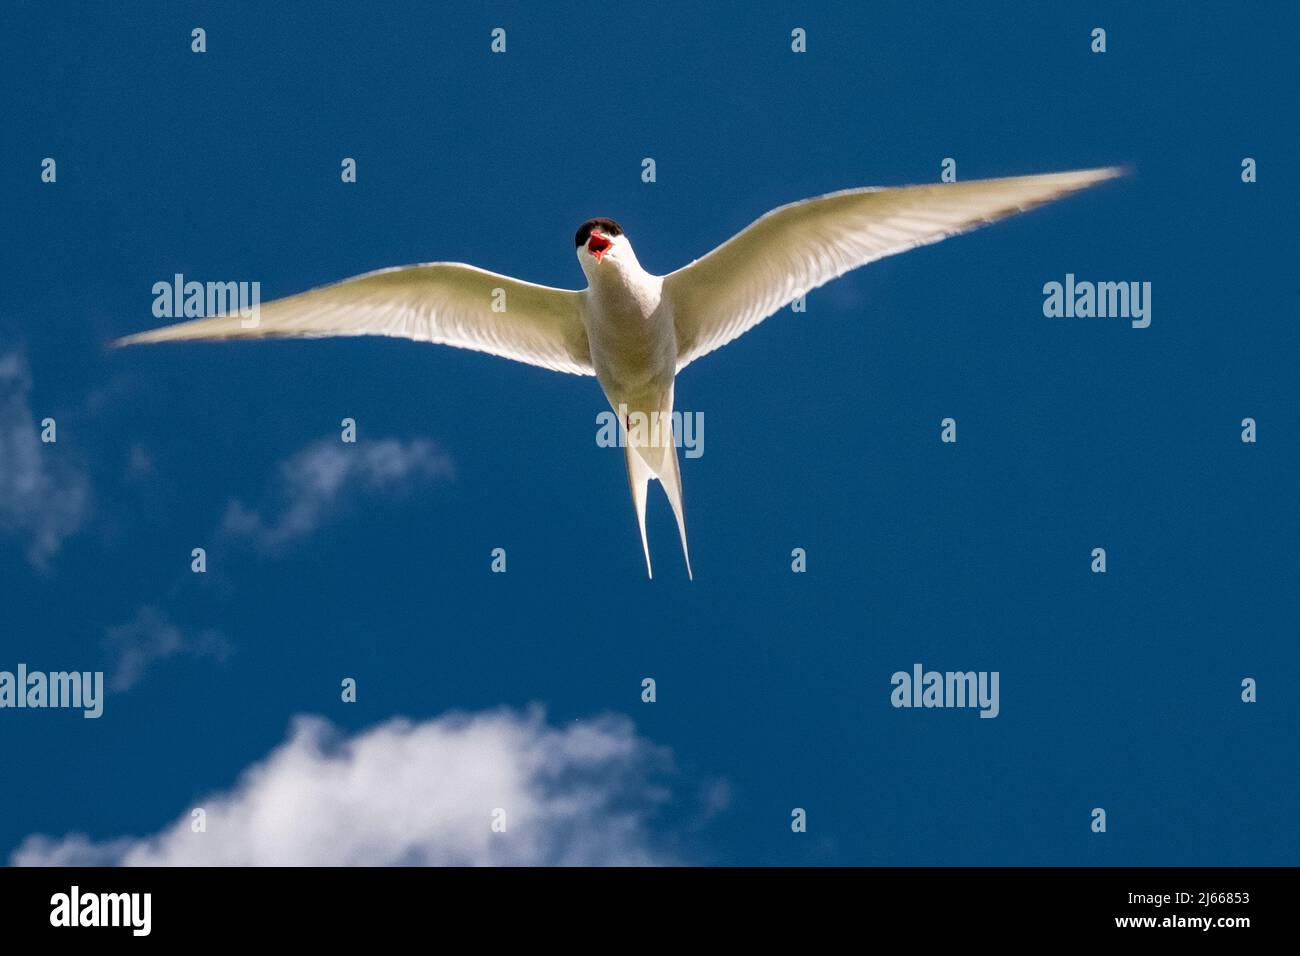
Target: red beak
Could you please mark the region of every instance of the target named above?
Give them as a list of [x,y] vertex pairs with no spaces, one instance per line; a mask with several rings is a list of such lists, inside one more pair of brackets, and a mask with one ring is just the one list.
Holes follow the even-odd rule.
[[590,236],[587,246],[588,251],[595,257],[598,263],[601,261],[603,255],[611,248],[613,242],[609,238],[593,231]]

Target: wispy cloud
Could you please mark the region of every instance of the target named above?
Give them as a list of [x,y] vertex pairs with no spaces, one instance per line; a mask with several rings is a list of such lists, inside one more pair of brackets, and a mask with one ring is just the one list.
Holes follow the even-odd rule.
[[169,621],[165,615],[154,607],[141,607],[132,621],[108,629],[103,643],[114,659],[114,669],[109,681],[109,688],[116,691],[128,691],[141,680],[149,666],[155,662],[183,654],[211,657],[223,662],[233,649],[224,637],[214,630],[205,630],[188,636]]
[[40,440],[40,424],[30,406],[31,378],[25,358],[19,353],[0,354],[0,533],[19,535],[27,540],[27,558],[34,566],[44,568],[66,539],[80,529],[90,513],[90,483],[83,470],[69,461],[58,444],[43,444]]
[[418,485],[453,476],[452,460],[432,442],[422,439],[405,442],[392,438],[345,444],[336,439],[325,439],[312,444],[280,464],[279,496],[282,500],[281,511],[270,519],[234,500],[229,505],[222,525],[225,532],[237,536],[246,536],[265,549],[272,549],[311,534],[339,510],[354,490],[377,494],[403,495]]
[[[189,810],[154,836],[95,841],[76,834],[60,838],[30,835],[10,857],[13,865],[636,865],[673,862],[668,854],[656,848],[647,820],[665,792],[646,784],[646,777],[668,768],[668,752],[636,736],[628,719],[610,716],[558,728],[548,724],[539,708],[523,713],[503,709],[469,715],[453,714],[421,722],[394,720],[353,736],[342,736],[320,717],[297,717],[287,740],[263,760],[249,767],[232,789],[196,802],[206,812],[206,832],[193,832]],[[504,811],[505,832],[493,832],[494,812]]]
[[126,472],[128,478],[134,480],[146,478],[154,473],[154,463],[153,458],[144,447],[137,443],[131,446],[127,463]]

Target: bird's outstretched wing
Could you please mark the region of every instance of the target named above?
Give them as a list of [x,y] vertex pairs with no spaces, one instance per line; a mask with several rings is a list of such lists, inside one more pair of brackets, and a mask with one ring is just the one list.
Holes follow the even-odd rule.
[[381,270],[261,305],[253,317],[245,318],[237,314],[198,319],[125,337],[114,345],[173,341],[371,335],[394,336],[476,350],[562,372],[593,376],[588,340],[580,311],[580,293],[524,282],[459,263],[433,263]]
[[733,340],[796,298],[851,270],[881,258],[950,237],[1122,174],[1116,167],[1062,173],[898,188],[870,188],[847,190],[783,206],[768,213],[704,257],[665,277],[664,289],[674,313],[678,345],[678,369]]

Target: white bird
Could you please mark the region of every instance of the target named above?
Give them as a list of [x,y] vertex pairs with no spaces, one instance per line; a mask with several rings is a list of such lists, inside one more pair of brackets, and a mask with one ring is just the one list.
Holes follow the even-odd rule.
[[[645,272],[619,224],[603,217],[584,222],[576,234],[576,252],[589,286],[580,292],[532,284],[459,263],[440,262],[380,270],[261,305],[252,321],[235,314],[193,320],[119,339],[117,345],[166,341],[385,335],[472,349],[563,372],[596,377],[615,412],[643,421],[671,422],[676,374],[696,359],[730,342],[800,296],[859,266],[993,222],[1121,174],[1118,168],[1105,168],[1062,173],[894,188],[861,188],[837,192],[776,208],[703,257],[664,277]],[[677,453],[670,428],[624,431],[626,467],[648,571],[652,575],[645,524],[646,493],[650,479],[661,481],[676,518],[688,573],[691,577]]]

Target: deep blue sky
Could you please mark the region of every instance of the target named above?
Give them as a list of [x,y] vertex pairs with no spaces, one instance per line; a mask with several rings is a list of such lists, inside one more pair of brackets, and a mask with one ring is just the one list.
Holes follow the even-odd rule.
[[[161,659],[96,722],[65,713],[0,712],[0,857],[31,833],[152,833],[281,742],[293,714],[318,713],[351,730],[390,718],[542,702],[554,723],[619,711],[676,759],[656,833],[691,861],[748,864],[1298,864],[1297,829],[1297,329],[1294,288],[1294,7],[1026,4],[835,4],[795,13],[786,4],[586,5],[367,5],[318,13],[262,5],[40,6],[2,12],[4,288],[0,353],[26,356],[32,418],[57,417],[60,442],[41,450],[86,475],[94,503],[43,568],[32,566],[22,530],[0,537],[0,667],[111,669],[105,632],[155,607],[187,635],[218,631],[231,653]],[[597,383],[438,346],[379,340],[181,346],[108,353],[106,340],[151,326],[151,284],[172,277],[261,280],[268,299],[386,265],[455,259],[552,286],[581,287],[572,230],[591,215],[619,218],[647,269],[677,269],[776,205],[840,188],[936,181],[945,156],[965,179],[1128,163],[1133,176],[1004,224],[872,265],[810,295],[806,315],[780,314],[680,376],[678,407],[705,413],[705,456],[682,464],[695,582],[686,580],[667,502],[652,490],[649,533],[658,576],[647,582],[619,452],[595,447],[595,415],[605,407]],[[230,500],[274,512],[278,463],[331,434],[348,415],[367,438],[430,439],[455,462],[455,475],[402,496],[360,494],[312,534],[269,555],[217,533]],[[914,664],[1001,672],[1001,715],[891,709],[889,675]],[[1041,287],[1065,276],[1153,283],[1153,323],[1043,317]],[[337,701],[342,674],[359,678],[360,702]],[[209,548],[209,574],[189,574],[189,550]],[[489,550],[508,548],[509,574],[488,573]],[[508,54],[488,53],[492,27],[508,29]],[[944,416],[959,421],[956,447],[937,440]],[[341,157],[358,159],[359,183],[339,182]],[[809,833],[790,833],[790,808],[808,809]],[[1107,548],[1109,573],[1088,573],[1092,548]],[[207,28],[208,54],[189,52],[191,27]],[[1242,677],[1259,680],[1259,703],[1239,701]],[[1089,52],[1092,27],[1108,29],[1108,53]],[[1109,833],[1091,834],[1088,812],[1108,810]],[[809,573],[790,573],[794,546],[808,549]],[[1239,441],[1244,416],[1259,421],[1259,443]],[[658,680],[658,703],[640,703],[642,677]],[[58,159],[58,183],[39,182],[44,156]],[[1240,182],[1244,156],[1258,159],[1259,183]],[[794,26],[808,30],[808,53],[789,52]],[[644,156],[657,159],[658,182],[640,182]]]

